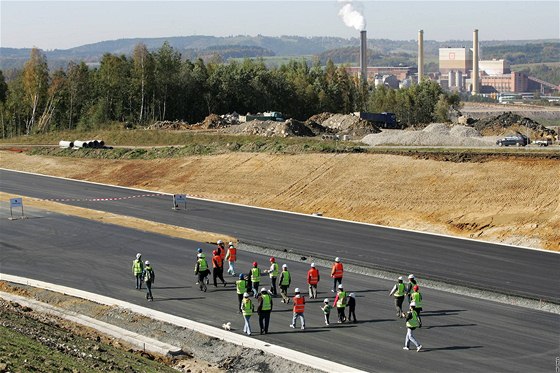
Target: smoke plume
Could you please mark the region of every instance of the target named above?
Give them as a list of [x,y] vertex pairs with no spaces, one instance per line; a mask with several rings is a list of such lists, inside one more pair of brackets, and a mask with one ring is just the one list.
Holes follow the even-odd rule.
[[342,19],[346,26],[355,28],[355,29],[360,31],[365,30],[366,24],[364,16],[357,10],[353,6],[351,2],[345,1],[344,0],[344,4],[340,10],[338,14]]

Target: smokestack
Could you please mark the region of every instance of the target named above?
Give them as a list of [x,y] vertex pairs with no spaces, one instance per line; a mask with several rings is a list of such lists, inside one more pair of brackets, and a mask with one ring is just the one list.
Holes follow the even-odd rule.
[[423,30],[419,30],[418,33],[418,83],[420,83],[424,74],[424,55]]
[[471,76],[472,84],[472,95],[475,95],[479,93],[479,56],[478,33],[478,29],[475,29],[473,33],[473,61],[472,78]]
[[366,82],[367,84],[367,35],[366,30],[361,30],[360,33],[361,42],[360,49],[360,58],[361,78],[362,82]]

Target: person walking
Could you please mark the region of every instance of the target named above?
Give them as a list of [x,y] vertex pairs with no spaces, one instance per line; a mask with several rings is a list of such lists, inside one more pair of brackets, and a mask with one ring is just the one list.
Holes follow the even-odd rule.
[[330,325],[330,320],[329,322],[330,315],[331,309],[332,311],[332,306],[329,305],[329,300],[330,299],[326,298],[324,300],[324,305],[321,307],[320,307],[323,312],[325,320],[325,323],[327,326]]
[[257,262],[253,262],[253,267],[251,270],[251,280],[254,297],[257,298],[258,296],[260,280],[261,272],[259,268],[258,269],[258,264]]
[[309,296],[312,300],[313,299],[317,298],[317,286],[320,279],[319,271],[318,270],[315,265],[315,263],[311,263],[310,268],[307,273],[307,281],[309,289]]
[[271,291],[272,295],[277,296],[277,288],[276,286],[277,282],[277,278],[279,274],[279,267],[274,257],[271,257],[270,260],[271,265],[269,269],[265,272],[268,273],[271,280]]
[[251,334],[250,319],[253,312],[254,311],[254,307],[248,293],[244,293],[241,307],[241,311],[243,315],[244,319],[244,327],[243,332],[250,336]]
[[207,261],[203,253],[198,253],[196,262],[195,267],[195,275],[198,275],[198,282],[200,290],[206,292],[207,288],[206,284],[208,283],[207,275],[208,276],[210,272],[209,270]]
[[216,249],[213,252],[212,262],[213,270],[213,279],[214,287],[217,287],[217,279],[219,278],[225,288],[227,284],[223,277],[223,261],[221,257],[218,253]]
[[225,245],[223,241],[222,240],[218,240],[217,242],[217,246],[216,250],[218,251],[218,255],[222,258],[222,262],[225,259],[226,253]]
[[280,286],[280,291],[282,298],[282,303],[289,303],[288,290],[289,287],[291,283],[291,276],[289,271],[288,270],[287,264],[283,264],[279,282]]
[[358,323],[357,322],[355,311],[356,306],[355,293],[350,293],[348,299],[348,301],[347,305],[349,310],[348,315],[348,321],[352,323],[352,318],[354,323]]
[[334,304],[337,309],[338,315],[338,323],[344,323],[346,320],[345,310],[347,303],[347,294],[344,290],[342,284],[338,284],[338,291],[334,301]]
[[135,276],[136,280],[136,289],[140,290],[141,288],[143,277],[144,265],[142,261],[141,254],[142,253],[138,253],[136,254],[136,258],[137,259],[133,260],[132,269],[133,275]]
[[257,310],[259,317],[260,334],[267,334],[269,328],[270,316],[273,306],[273,302],[271,294],[264,287],[261,289],[261,293],[258,298],[258,306]]
[[240,313],[241,311],[241,306],[244,294],[248,291],[247,285],[247,281],[245,278],[244,274],[239,274],[239,278],[236,282],[236,290],[238,297],[238,309]]
[[418,327],[421,328],[422,326],[422,320],[420,315],[422,311],[422,302],[423,302],[421,293],[419,291],[419,287],[418,285],[414,285],[412,294],[411,295],[411,304],[415,302],[415,306],[414,310],[416,311],[418,319],[419,324]]
[[413,274],[409,274],[408,279],[409,282],[406,285],[406,293],[408,300],[409,305],[412,300],[411,299],[411,295],[413,291],[413,287],[418,284],[414,275]]
[[418,316],[415,310],[415,303],[411,302],[410,306],[410,310],[405,316],[406,321],[407,333],[405,339],[405,344],[403,348],[405,350],[409,350],[409,345],[411,341],[415,345],[418,352],[421,350],[422,346],[414,337],[413,332],[419,325]]
[[228,272],[230,275],[234,276],[236,275],[235,270],[235,264],[237,257],[237,250],[234,245],[233,242],[229,242],[229,247],[226,254],[226,261],[227,259],[229,265]]
[[399,275],[398,280],[398,281],[393,287],[389,294],[390,296],[394,296],[395,302],[395,306],[397,313],[397,317],[400,318],[404,317],[405,315],[402,309],[405,293],[405,285],[403,282],[403,277]]
[[304,296],[300,294],[299,288],[295,288],[295,295],[293,298],[293,318],[290,327],[295,329],[298,317],[300,320],[302,330],[305,329],[305,321],[304,314],[305,304],[305,300]]
[[155,273],[149,261],[147,260],[146,259],[143,274],[143,279],[146,285],[147,291],[146,295],[146,299],[149,301],[153,301],[153,297],[151,288],[153,283],[155,283]]
[[332,292],[336,292],[337,288],[337,283],[338,285],[342,284],[343,274],[343,266],[341,262],[339,257],[336,257],[331,270],[331,276],[334,280]]

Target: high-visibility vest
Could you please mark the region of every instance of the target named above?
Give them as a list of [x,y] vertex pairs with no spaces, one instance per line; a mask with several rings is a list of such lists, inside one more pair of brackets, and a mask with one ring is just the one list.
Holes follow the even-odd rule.
[[225,249],[224,247],[220,246],[218,246],[217,250],[219,255],[223,261],[223,258],[224,260],[226,254]]
[[396,290],[393,295],[396,297],[400,297],[405,295],[405,284],[403,283],[397,283],[396,288]]
[[338,299],[336,305],[337,308],[345,308],[346,306],[346,301],[347,293],[344,291],[340,291],[338,294]]
[[153,269],[150,265],[147,265],[144,270],[144,282],[152,282],[154,278],[154,274]]
[[205,258],[199,258],[197,261],[199,272],[203,272],[203,271],[207,270],[208,266],[207,262]]
[[310,268],[310,270],[308,272],[308,279],[307,277],[308,284],[312,285],[316,285],[318,283],[319,279],[319,273],[317,269],[315,268]]
[[419,324],[417,312],[413,310],[411,311],[412,317],[411,319],[406,321],[406,326],[409,328],[414,328],[418,327]]
[[135,259],[133,262],[132,271],[133,269],[133,274],[136,275],[141,274],[143,271],[143,264],[141,260]]
[[241,279],[239,280],[237,280],[236,283],[237,294],[244,294],[247,290],[247,280]]
[[332,267],[332,269],[331,274],[333,278],[342,278],[343,276],[343,267],[342,263],[338,262],[335,262]]
[[260,282],[260,269],[257,267],[255,267],[251,269],[251,281],[254,282]]
[[230,247],[228,250],[227,257],[228,261],[233,262],[237,261],[236,260],[236,248],[234,247]]
[[421,292],[413,292],[411,295],[411,301],[414,301],[416,305],[415,307],[418,308],[422,308],[422,297],[420,293]]
[[269,273],[270,278],[277,277],[278,277],[279,271],[279,267],[277,263],[275,262],[273,263],[272,263],[270,272]]
[[212,259],[213,268],[222,268],[222,258],[218,255],[214,255]]
[[248,316],[252,315],[252,311],[253,307],[252,302],[250,298],[244,298],[242,302],[242,312],[244,316]]
[[282,279],[280,285],[287,286],[290,284],[290,274],[288,270],[286,270],[282,272]]
[[296,313],[303,313],[304,311],[305,305],[305,301],[303,296],[297,297],[298,296],[294,296],[293,299],[293,312]]
[[262,294],[262,305],[261,310],[266,311],[271,310],[272,306],[272,297],[268,294]]

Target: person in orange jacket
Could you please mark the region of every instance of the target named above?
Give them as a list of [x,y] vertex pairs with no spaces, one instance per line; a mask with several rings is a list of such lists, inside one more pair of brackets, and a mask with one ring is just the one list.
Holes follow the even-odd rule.
[[222,261],[225,259],[226,251],[224,243],[222,240],[218,240],[217,242],[217,246],[216,250],[217,250],[219,255],[222,259]]
[[235,264],[237,257],[237,250],[234,245],[233,242],[229,242],[229,247],[227,251],[225,259],[227,260],[229,265],[228,272],[230,275],[234,276],[236,275],[235,270]]
[[292,322],[290,325],[291,328],[295,328],[298,316],[301,321],[301,330],[305,329],[305,321],[304,314],[305,304],[305,300],[304,296],[300,294],[299,288],[295,288],[295,295],[293,298],[293,317]]
[[336,292],[337,290],[337,283],[338,285],[342,284],[343,274],[343,266],[341,262],[339,257],[336,257],[332,267],[331,273],[331,277],[335,280],[334,281],[332,292]]
[[309,286],[309,295],[311,299],[313,299],[317,298],[317,285],[320,280],[320,277],[319,272],[315,265],[315,263],[311,263],[311,267],[308,271],[307,276],[307,282]]
[[213,253],[212,261],[213,271],[213,279],[214,287],[217,287],[217,279],[219,278],[221,281],[224,287],[228,284],[227,283],[224,279],[223,276],[223,261],[217,250],[214,250]]

